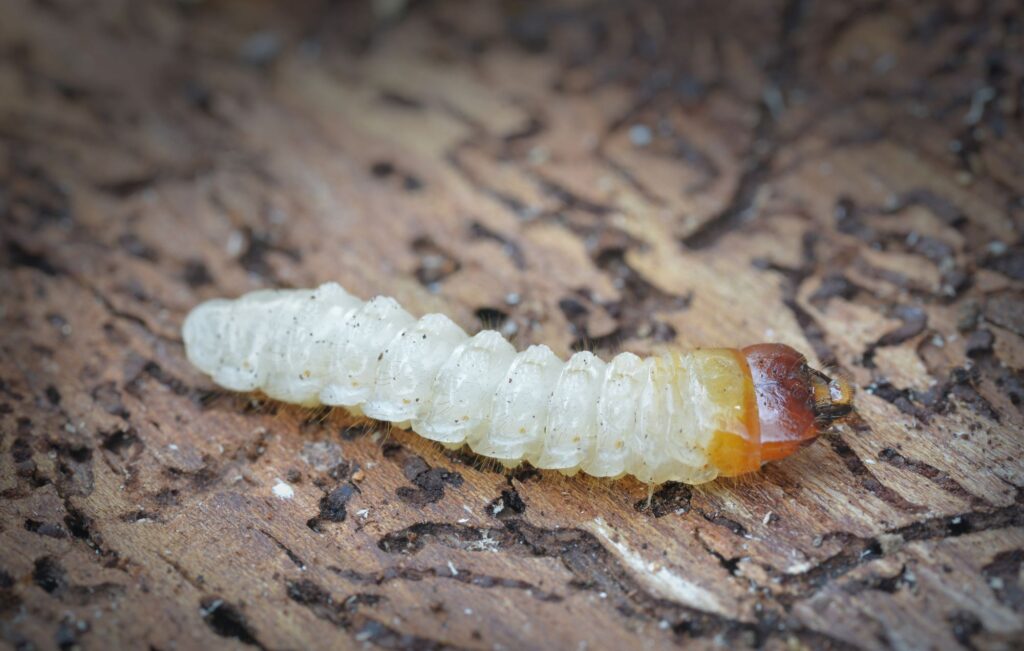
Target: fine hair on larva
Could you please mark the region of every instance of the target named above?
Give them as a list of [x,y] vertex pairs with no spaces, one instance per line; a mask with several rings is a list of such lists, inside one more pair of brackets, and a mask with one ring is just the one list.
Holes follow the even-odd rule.
[[[364,302],[333,282],[309,290],[261,290],[234,300],[216,299],[197,306],[186,318],[182,332],[189,361],[223,388],[235,391],[261,391],[272,399],[307,406],[343,407],[354,415],[390,422],[450,448],[466,447],[509,467],[526,461],[538,468],[605,477],[632,475],[649,485],[674,480],[694,484],[758,469],[762,460],[780,458],[791,451],[762,453],[770,447],[760,436],[766,425],[757,413],[762,387],[786,386],[787,378],[768,377],[788,359],[804,359],[788,347],[773,344],[781,350],[700,349],[641,358],[626,351],[606,361],[586,350],[561,360],[544,344],[518,351],[499,333],[488,329],[471,336],[441,313],[414,318],[392,298],[380,296]],[[837,417],[849,401],[849,388],[829,385],[801,363],[790,371],[805,403],[815,405],[815,416]],[[798,437],[781,437],[788,446]],[[800,432],[801,445],[809,433]]]

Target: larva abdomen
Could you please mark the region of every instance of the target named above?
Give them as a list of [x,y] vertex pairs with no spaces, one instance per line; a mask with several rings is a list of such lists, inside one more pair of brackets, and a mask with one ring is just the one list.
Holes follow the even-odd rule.
[[439,370],[455,349],[469,337],[464,331],[444,315],[432,314],[420,319],[394,337],[381,353],[372,398],[363,406],[364,413],[373,418],[399,423],[418,420],[425,415],[430,408],[434,381]]
[[592,436],[594,440],[591,456],[582,460],[581,469],[590,475],[615,477],[625,473],[631,450],[627,443],[631,434],[637,428],[637,403],[642,386],[644,361],[632,353],[622,353],[609,362],[596,402],[597,414],[595,429],[591,432],[584,432],[583,436]]
[[514,348],[499,334],[493,331],[483,331],[461,344],[441,367],[433,383],[430,401],[426,416],[413,422],[413,429],[423,436],[447,445],[455,445],[479,440],[489,425],[494,394],[499,381],[503,378],[515,354]]
[[[332,344],[345,339],[341,336],[347,316],[357,311],[363,303],[337,286],[324,286],[314,291],[297,295],[298,309],[291,313],[287,305],[275,306],[274,313],[256,328],[264,332],[265,340],[272,342],[264,391],[273,398],[301,404],[312,404],[318,401],[324,375],[333,356]],[[283,321],[284,336],[275,336],[274,328]],[[258,308],[252,318],[259,318]]]
[[522,459],[532,459],[544,441],[547,424],[549,420],[549,395],[563,365],[562,361],[546,346],[532,346],[517,355],[504,376],[499,382],[493,397],[491,418],[486,435],[473,443],[473,449],[480,454],[508,462],[517,462]]
[[377,371],[381,351],[400,331],[414,323],[415,319],[410,315],[393,299],[385,297],[377,297],[348,314],[337,336],[338,345],[328,373],[327,382],[318,394],[320,402],[327,405],[353,407],[360,406],[368,400],[376,387]]
[[583,351],[573,355],[560,370],[549,401],[545,434],[538,457],[530,459],[540,468],[565,470],[579,467],[593,455],[596,442],[597,404],[607,365],[590,351]]
[[822,425],[849,412],[852,392],[843,380],[833,381],[807,367],[802,357],[787,346],[768,344],[743,349],[707,349],[643,359],[625,352],[606,363],[587,351],[562,362],[545,346],[533,346],[519,354],[500,334],[487,330],[470,337],[447,317],[434,314],[415,319],[390,298],[378,297],[363,303],[335,283],[324,284],[316,290],[257,291],[235,301],[213,300],[193,309],[182,328],[187,354],[191,362],[225,388],[242,391],[261,390],[271,397],[290,402],[341,406],[382,420],[410,424],[420,435],[453,447],[467,443],[474,451],[512,465],[526,459],[538,467],[610,477],[630,474],[649,484],[672,480],[694,483],[758,469],[761,461],[784,457],[815,437]]

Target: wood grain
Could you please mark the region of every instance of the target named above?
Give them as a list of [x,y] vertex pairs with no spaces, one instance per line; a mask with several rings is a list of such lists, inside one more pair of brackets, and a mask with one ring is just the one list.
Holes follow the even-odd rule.
[[[1024,407],[1024,139],[1024,16],[1015,2],[727,3],[405,3],[105,2],[13,1],[0,4],[0,302],[0,639],[11,648],[456,648],[477,649],[743,647],[785,648],[1010,649],[1024,644]],[[584,346],[602,353],[784,341],[856,382],[858,418],[798,455],[752,476],[695,487],[665,484],[648,504],[644,485],[520,469],[509,473],[384,426],[220,392],[185,361],[178,330],[186,312],[201,300],[268,287],[311,286],[331,279],[360,295],[393,294],[413,312],[443,311],[465,328],[499,327],[521,346],[542,341],[563,355]]]

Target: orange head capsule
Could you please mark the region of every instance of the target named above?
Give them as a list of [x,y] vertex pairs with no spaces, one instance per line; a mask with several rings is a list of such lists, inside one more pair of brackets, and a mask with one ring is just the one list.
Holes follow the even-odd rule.
[[742,349],[749,366],[756,395],[760,425],[761,461],[769,461],[782,459],[814,441],[833,421],[849,414],[852,409],[853,390],[849,383],[841,378],[833,380],[819,371],[810,368],[803,356],[791,347],[781,344],[759,344]]
[[746,425],[744,435],[726,432],[717,432],[709,450],[712,462],[718,468],[720,476],[733,476],[757,470],[763,462],[782,459],[811,443],[835,420],[848,415],[852,409],[853,389],[843,378],[833,379],[807,365],[805,357],[791,347],[780,344],[758,344],[735,352],[744,361],[749,370],[748,385],[752,397],[750,406],[742,409]]

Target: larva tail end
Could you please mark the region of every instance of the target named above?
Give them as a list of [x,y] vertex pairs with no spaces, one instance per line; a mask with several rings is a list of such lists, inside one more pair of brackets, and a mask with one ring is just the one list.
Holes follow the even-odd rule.
[[187,358],[196,367],[205,373],[213,374],[222,355],[220,336],[220,331],[225,312],[224,307],[228,302],[219,298],[201,304],[193,309],[187,316],[182,327],[182,337]]

